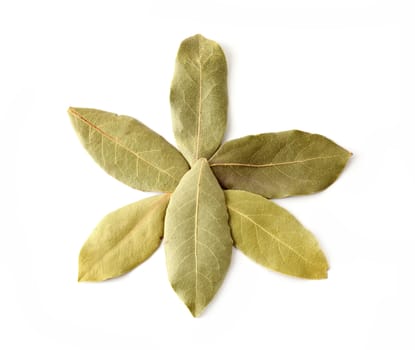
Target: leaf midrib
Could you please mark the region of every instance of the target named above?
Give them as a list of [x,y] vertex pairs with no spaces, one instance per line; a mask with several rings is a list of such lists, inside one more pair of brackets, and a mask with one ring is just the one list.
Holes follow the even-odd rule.
[[195,161],[199,160],[199,156],[200,150],[199,152],[200,144],[201,125],[202,113],[202,62],[200,48],[201,43],[199,38],[198,43],[198,48],[199,68],[199,94],[198,113],[197,134],[196,138],[196,142],[195,149],[196,147],[195,157]]
[[288,165],[303,163],[311,161],[327,159],[338,158],[343,157],[340,155],[332,155],[330,156],[326,156],[309,158],[301,160],[299,160],[284,162],[271,163],[259,164],[244,163],[236,162],[220,162],[216,163],[214,162],[210,164],[211,167],[224,166],[235,166],[244,167],[261,168],[272,167]]
[[195,208],[194,237],[194,244],[195,266],[195,301],[197,300],[198,292],[198,238],[198,231],[199,223],[198,225],[199,217],[199,211],[200,193],[200,189],[201,177],[203,168],[202,164],[198,175],[195,204],[196,204]]

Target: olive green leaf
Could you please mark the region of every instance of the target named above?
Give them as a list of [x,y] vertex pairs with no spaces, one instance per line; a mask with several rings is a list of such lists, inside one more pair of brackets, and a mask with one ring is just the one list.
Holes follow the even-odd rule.
[[228,216],[223,192],[210,169],[206,159],[200,159],[184,177],[172,195],[167,209],[165,223],[165,248],[167,268],[169,279],[173,288],[187,306],[194,316],[198,316],[211,300],[222,283],[230,262],[232,247],[232,242],[228,222]]
[[227,190],[225,194],[229,213],[232,236],[235,244],[242,252],[257,262],[273,270],[299,277],[313,279],[327,278],[328,263],[314,236],[297,221],[289,212],[272,202],[258,195],[243,191]]
[[296,195],[313,193],[325,189],[336,180],[352,154],[322,135],[293,130],[279,133],[268,133],[244,137],[225,143],[210,160],[211,167],[223,188],[244,190],[256,193],[269,198],[281,198]]
[[221,143],[226,127],[228,98],[227,93],[227,68],[225,56],[220,46],[215,42],[207,39],[200,35],[196,35],[183,41],[178,51],[170,97],[174,133],[178,146],[191,165],[200,158],[208,158],[214,153]]
[[199,316],[218,291],[229,267],[233,244],[249,257],[268,268],[293,276],[311,279],[327,278],[328,263],[314,236],[290,213],[266,198],[279,198],[317,192],[329,187],[340,175],[352,154],[326,137],[296,130],[248,136],[221,144],[226,129],[228,100],[227,89],[227,65],[224,53],[218,44],[199,34],[183,40],[178,51],[170,95],[173,129],[179,151],[159,135],[133,118],[93,109],[69,108],[69,115],[81,142],[97,163],[112,176],[133,188],[145,191],[170,192],[136,202],[107,215],[98,225],[82,248],[79,258],[79,281],[100,281],[122,275],[143,262],[158,248],[163,234],[168,277],[173,288],[194,316]]
[[188,169],[188,164],[180,153],[162,137],[135,119],[127,116],[121,116],[111,113],[93,109],[81,108],[69,108],[68,112],[74,127],[83,145],[98,164],[112,176],[126,184],[136,189],[147,191],[172,192],[175,188],[183,175]]
[[164,194],[147,198],[121,208],[105,216],[95,229],[82,248],[79,257],[79,281],[100,281],[119,276],[128,272],[146,260],[159,246],[163,235],[165,211],[169,200],[170,194]]

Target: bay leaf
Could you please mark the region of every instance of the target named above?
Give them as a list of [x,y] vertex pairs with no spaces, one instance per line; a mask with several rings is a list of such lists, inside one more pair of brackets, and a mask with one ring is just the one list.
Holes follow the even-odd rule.
[[232,242],[228,222],[228,215],[223,192],[210,169],[206,159],[201,159],[196,162],[190,171],[185,175],[172,195],[167,209],[165,223],[165,249],[167,269],[170,282],[173,288],[195,317],[199,315],[215,295],[223,280],[229,265],[232,251]]
[[296,130],[276,133],[268,133],[249,136],[233,140],[225,143],[210,160],[211,167],[222,186],[227,189],[234,189],[250,191],[269,198],[281,198],[295,195],[310,194],[323,190],[333,183],[341,173],[350,157],[351,153],[325,137],[317,134],[312,134]]
[[189,167],[186,161],[178,151],[162,137],[135,119],[130,117],[93,109],[71,107],[68,111],[75,129],[83,145],[97,163],[112,176],[131,187],[144,191],[172,192]]
[[170,194],[163,194],[144,199],[121,208],[109,214],[99,223],[82,248],[79,257],[79,281],[100,281],[119,276],[128,272],[146,260],[159,247],[163,235],[165,211],[169,200]]
[[232,236],[235,246],[248,256],[260,264],[273,270],[289,275],[311,279],[318,279],[327,278],[328,263],[315,238],[299,221],[286,210],[261,196],[249,192],[234,190],[226,190],[225,195],[229,213]]
[[227,66],[225,56],[220,46],[216,42],[206,39],[200,34],[186,39],[182,42],[177,55],[174,75],[171,87],[170,99],[174,134],[179,148],[191,165],[201,157],[208,158],[214,153],[221,143],[226,128],[228,99],[227,90]]

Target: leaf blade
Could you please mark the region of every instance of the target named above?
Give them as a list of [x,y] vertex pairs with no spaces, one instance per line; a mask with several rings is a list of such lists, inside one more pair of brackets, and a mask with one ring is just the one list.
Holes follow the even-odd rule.
[[221,144],[226,127],[228,99],[227,94],[227,66],[225,56],[220,46],[215,42],[207,39],[200,35],[196,35],[182,41],[177,55],[174,75],[171,87],[170,99],[174,134],[179,148],[191,165],[200,158],[209,158]]
[[123,207],[105,216],[94,230],[83,246],[79,256],[79,281],[100,281],[120,276],[130,271],[150,257],[159,246],[163,235],[165,211],[169,200],[168,193],[150,197]]
[[249,257],[258,263],[275,271],[298,277],[313,279],[327,278],[328,263],[314,236],[297,221],[289,212],[270,201],[256,194],[237,190],[226,190],[225,195],[229,212],[232,236],[236,247]]
[[108,173],[120,181],[133,188],[146,191],[172,192],[188,168],[187,162],[179,152],[162,137],[135,119],[127,116],[121,116],[100,110],[84,108],[76,108],[70,107],[68,112],[75,130],[82,144],[97,163]]
[[249,136],[227,142],[220,148],[210,160],[211,167],[222,186],[228,189],[243,190],[256,193],[269,198],[282,198],[295,195],[309,194],[324,190],[336,180],[343,170],[351,155],[352,154],[322,135],[308,133],[296,130],[277,133],[269,133]]
[[170,282],[173,288],[196,318],[200,314],[213,297],[221,285],[229,265],[232,251],[232,242],[228,224],[228,216],[223,192],[212,173],[205,159],[200,159],[183,178],[173,194],[166,213],[165,228],[165,249],[167,270]]

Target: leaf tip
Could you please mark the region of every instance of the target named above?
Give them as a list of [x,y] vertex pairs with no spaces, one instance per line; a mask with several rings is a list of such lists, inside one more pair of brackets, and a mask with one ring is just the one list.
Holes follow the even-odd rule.
[[88,281],[88,278],[86,278],[87,274],[87,273],[84,272],[86,271],[81,271],[81,269],[79,269],[78,276],[78,282],[84,282]]
[[106,280],[110,278],[106,277],[96,276],[92,276],[87,273],[80,273],[78,276],[78,283],[83,282],[101,282]]
[[193,318],[198,318],[199,316],[199,314],[191,310],[190,309],[191,315],[192,313]]
[[330,267],[329,266],[327,262],[324,266],[322,266],[321,270],[315,273],[312,277],[312,279],[321,280],[328,279],[328,271]]
[[324,270],[324,273],[323,271],[319,279],[328,279],[328,268]]
[[88,270],[85,269],[81,266],[79,266],[78,277],[78,282],[96,282],[101,280],[99,279],[97,279],[96,276],[94,276],[88,273]]
[[193,35],[193,39],[194,38],[200,41],[206,40],[208,39],[201,34],[199,33],[195,33],[197,34]]
[[78,112],[77,108],[70,106],[67,111],[68,114],[71,118],[75,118],[80,116],[79,112]]
[[193,304],[191,305],[186,305],[188,308],[190,312],[194,318],[198,318],[201,314],[204,308],[196,307],[197,306]]
[[75,113],[75,108],[71,106],[70,106],[67,111],[68,114],[71,115]]
[[182,299],[185,305],[190,312],[194,318],[198,318],[203,312],[205,309],[207,305],[208,304],[202,303],[199,302],[199,301],[192,299],[194,300],[186,300]]

